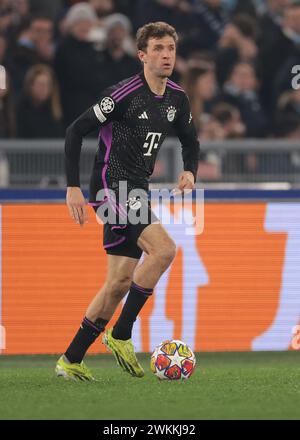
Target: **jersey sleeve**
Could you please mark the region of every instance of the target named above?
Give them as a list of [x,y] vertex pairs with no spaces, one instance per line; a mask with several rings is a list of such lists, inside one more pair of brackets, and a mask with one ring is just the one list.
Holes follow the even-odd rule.
[[187,96],[185,93],[183,96],[183,100],[180,112],[175,122],[175,131],[181,143],[182,151],[182,155],[184,166],[184,170],[192,172],[196,181],[198,165],[200,150],[200,145],[198,139],[197,134],[192,118],[189,101]]
[[79,164],[83,138],[95,130],[108,123],[118,120],[121,116],[123,111],[124,105],[118,104],[111,95],[112,89],[110,88],[103,92],[97,103],[91,107],[77,118],[66,130],[65,145],[65,166],[67,182],[67,186],[80,186],[80,168]]

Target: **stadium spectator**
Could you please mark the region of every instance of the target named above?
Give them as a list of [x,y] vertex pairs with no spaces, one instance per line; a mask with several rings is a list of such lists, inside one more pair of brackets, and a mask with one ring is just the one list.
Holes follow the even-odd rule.
[[17,121],[17,125],[18,137],[25,138],[59,138],[63,136],[62,121],[62,116],[58,86],[53,70],[46,65],[35,65],[27,73],[25,78],[23,96],[22,94],[18,108]]
[[[30,19],[30,6],[28,0],[10,0],[6,3],[6,7],[2,4],[0,7],[0,15],[6,23],[6,28],[5,33],[13,42],[24,23]],[[2,22],[0,17],[0,23]],[[1,28],[1,24],[0,24],[0,28]]]
[[53,23],[50,18],[43,16],[37,16],[32,19],[30,28],[31,32],[31,37],[36,49],[39,56],[44,62],[52,63],[54,56],[54,49],[53,34],[54,28]]
[[258,54],[258,48],[256,43],[257,35],[257,30],[255,22],[250,16],[240,14],[235,16],[230,23],[226,25],[222,36],[218,43],[217,60],[217,75],[219,83],[223,84],[234,64],[241,60],[252,62],[254,63]]
[[[270,154],[265,154],[265,157],[261,160],[259,172],[265,175],[275,175],[279,176],[284,174],[287,175],[293,173],[299,173],[300,167],[300,159],[298,150],[293,152],[282,149],[281,151],[275,151]],[[298,141],[300,136],[300,123],[299,116],[292,113],[287,113],[278,111],[274,119],[273,129],[270,134],[271,138],[284,139],[294,141]]]
[[0,138],[14,138],[16,135],[16,117],[14,108],[14,104],[13,93],[11,87],[10,80],[8,74],[6,74],[6,89],[0,89]]
[[127,17],[121,14],[113,14],[107,18],[105,22],[105,27],[107,32],[106,47],[102,54],[102,62],[104,67],[102,72],[106,74],[105,86],[109,86],[133,75],[141,70],[141,65],[136,56],[135,53],[133,42],[130,36],[131,29],[131,25]]
[[12,26],[13,22],[13,10],[10,3],[11,2],[5,1],[0,4],[0,32],[5,35],[8,35],[10,27]]
[[[246,127],[242,120],[238,108],[224,102],[219,102],[212,110],[212,115],[222,127],[223,131],[224,139],[241,139],[245,137],[246,131]],[[234,153],[227,153],[222,161],[222,172],[225,174],[253,173],[258,171],[259,163],[259,157],[254,153]]]
[[129,18],[133,26],[133,22],[134,24],[135,10],[136,12],[138,6],[139,0],[114,0],[115,8],[115,12],[118,12],[124,14]]
[[260,36],[259,43],[262,49],[267,48],[274,43],[272,42],[277,39],[281,32],[281,26],[282,26],[284,10],[292,4],[292,0],[265,0],[265,7],[257,21],[257,25],[260,31]]
[[[203,141],[221,141],[225,139],[225,132],[220,122],[216,120],[216,118],[211,115],[206,115],[206,116],[202,122],[201,129],[199,133],[199,138]],[[207,156],[205,156],[202,152],[202,159]]]
[[298,90],[292,90],[284,92],[279,98],[277,104],[277,110],[282,113],[294,114],[300,117],[300,89],[296,89]]
[[96,13],[99,19],[102,19],[108,16],[113,13],[115,8],[114,1],[115,0],[88,0],[88,2],[94,10]]
[[279,20],[280,30],[269,39],[265,39],[266,43],[262,44],[259,56],[260,66],[260,70],[262,74],[262,103],[265,109],[271,114],[273,109],[280,94],[285,90],[290,88],[292,78],[291,67],[296,64],[300,64],[300,51],[299,47],[300,37],[300,3],[295,3],[285,7],[282,14],[282,19]]
[[295,115],[296,114],[278,112],[275,119],[275,122],[272,133],[272,137],[277,138],[284,139],[282,138],[289,139],[293,139],[298,140],[300,136],[300,121],[299,116]]
[[58,47],[55,60],[55,69],[59,82],[61,93],[65,127],[67,126],[80,114],[94,103],[97,97],[105,85],[106,77],[105,71],[101,58],[91,42],[89,40],[89,35],[92,28],[97,21],[97,17],[93,9],[89,4],[80,2],[70,8],[66,17],[65,22],[67,30],[67,34]]
[[229,0],[227,1],[225,0],[231,10],[233,11],[233,14],[240,14],[240,13],[249,15],[255,19],[265,11],[265,7],[264,0],[260,1],[261,0],[255,1],[257,0]]
[[276,101],[277,97],[284,91],[292,88],[292,83],[293,75],[292,70],[293,66],[300,64],[300,3],[287,7],[285,11],[283,25],[283,30],[284,36],[288,39],[291,44],[290,48],[286,55],[286,56],[278,70],[276,77],[274,79],[274,87],[273,91],[274,95],[274,101]]
[[[218,102],[212,109],[211,115],[208,119],[206,123],[202,125],[200,136],[200,140],[221,141],[229,139],[236,139],[245,137],[246,128],[241,119],[240,112],[236,107],[224,102]],[[207,153],[206,152],[205,161],[201,161],[199,169],[202,178],[206,180],[211,180],[221,176],[221,172],[225,174],[241,172],[241,170],[247,171],[247,164],[251,165],[255,159],[250,155],[245,156],[244,154],[234,153],[229,153],[221,160],[220,156],[211,151]]]
[[[200,151],[200,157],[198,171],[201,180],[210,181],[220,178],[221,174],[221,163],[219,155],[213,151],[204,152]],[[199,133],[199,137],[200,141],[223,141],[225,138],[225,134],[221,124],[213,117],[207,114],[201,120],[201,129]]]
[[228,78],[223,87],[222,100],[231,104],[239,109],[243,122],[246,127],[246,136],[249,137],[256,138],[263,137],[266,133],[266,119],[260,103],[259,96],[257,92],[258,88],[258,80],[254,68],[251,63],[243,61],[239,61],[233,68]]
[[4,65],[6,61],[7,49],[7,39],[4,37],[5,36],[0,34],[0,65]]
[[25,76],[29,68],[36,64],[43,63],[48,63],[51,65],[54,55],[53,28],[54,28],[53,23],[48,17],[41,16],[37,16],[32,18],[28,24],[25,24],[16,41],[11,50],[10,63],[10,71],[15,92],[18,97],[22,89]]
[[136,12],[134,18],[134,27],[135,31],[146,23],[148,22],[165,21],[176,28],[178,32],[179,30],[180,19],[183,20],[185,19],[181,16],[178,7],[178,0],[141,0],[137,2],[136,8]]
[[173,81],[180,83],[190,68],[196,67],[206,70],[210,69],[215,70],[216,66],[215,57],[213,53],[209,51],[199,51],[193,53],[186,59],[178,55],[176,60],[175,69],[173,73]]
[[[182,84],[190,100],[191,111],[196,129],[197,129],[200,139],[204,140],[217,139],[223,139],[223,131],[221,126],[215,121],[211,119],[209,115],[216,92],[216,86],[217,88],[215,73],[212,65],[207,64],[207,68],[199,67],[190,67],[183,78]],[[219,163],[216,156],[212,154],[201,153],[199,168],[200,178],[207,180],[215,180],[219,175]]]
[[[55,20],[64,6],[64,0],[30,0],[30,4],[31,12],[34,14],[44,14],[51,18],[53,20]],[[24,1],[22,0],[16,0],[19,1]]]
[[32,10],[32,5],[31,1],[29,4],[29,0],[12,0],[13,16],[13,20],[14,24],[18,24],[26,20],[33,11]]
[[[249,15],[258,20],[264,17],[268,17],[271,21],[279,19],[280,16],[285,7],[292,3],[293,0],[227,0],[231,3],[237,3],[232,7],[234,14],[245,13]],[[268,28],[269,21],[262,21]]]
[[[299,107],[300,97],[300,91],[299,91],[285,93],[281,98],[279,102],[278,109],[273,126],[272,137],[294,141],[298,141],[300,137],[300,111]],[[264,173],[269,173],[276,169],[282,172],[295,172],[299,173],[300,167],[300,155],[298,150],[291,153],[284,152],[273,154],[272,157],[268,157],[267,163],[262,171]]]
[[223,139],[240,139],[245,137],[246,132],[246,128],[241,118],[240,112],[238,108],[225,102],[218,102],[212,109],[212,115],[215,119],[221,126],[223,130]]
[[210,112],[212,103],[215,96],[217,87],[215,73],[213,69],[205,69],[197,67],[192,67],[187,72],[183,80],[182,84],[190,100],[191,110],[195,125],[199,133],[203,120],[205,120],[205,114]]
[[179,54],[184,57],[188,57],[192,53],[201,50],[208,50],[214,48],[223,33],[225,26],[228,22],[230,17],[226,8],[223,4],[221,0],[204,0],[201,2],[195,2],[189,12],[184,17],[183,21],[180,16],[179,29],[181,35],[181,39],[179,43]]

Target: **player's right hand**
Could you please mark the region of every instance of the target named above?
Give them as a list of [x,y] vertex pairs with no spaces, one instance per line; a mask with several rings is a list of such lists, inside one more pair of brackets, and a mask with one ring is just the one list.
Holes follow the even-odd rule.
[[66,202],[71,217],[74,221],[82,226],[88,221],[88,217],[86,207],[86,202],[81,190],[80,187],[68,187],[67,190]]

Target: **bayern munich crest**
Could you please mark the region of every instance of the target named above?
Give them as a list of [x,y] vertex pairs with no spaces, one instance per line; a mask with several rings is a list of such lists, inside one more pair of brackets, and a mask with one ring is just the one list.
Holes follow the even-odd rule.
[[115,106],[114,102],[111,97],[106,97],[102,99],[100,105],[102,112],[107,114],[112,112],[114,110],[114,106]]
[[138,197],[130,197],[127,202],[127,206],[128,205],[130,209],[135,210],[136,210],[140,209],[142,205]]
[[174,119],[176,114],[176,110],[175,107],[171,106],[172,107],[168,107],[167,112],[167,118],[169,122],[172,122]]

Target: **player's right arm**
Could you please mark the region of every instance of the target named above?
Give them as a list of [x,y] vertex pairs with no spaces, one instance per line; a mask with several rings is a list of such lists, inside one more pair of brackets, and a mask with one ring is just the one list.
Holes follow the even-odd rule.
[[[71,218],[82,226],[88,219],[86,207],[86,202],[80,187],[80,169],[79,164],[83,138],[95,130],[100,128],[104,124],[113,120],[116,116],[116,109],[114,101],[108,93],[103,96],[97,104],[90,108],[76,119],[66,130],[65,147],[65,166],[67,182],[67,191],[66,202]],[[104,101],[107,105],[104,106]],[[111,103],[111,108],[108,107]]]
[[79,167],[82,144],[83,137],[95,130],[99,126],[99,122],[92,108],[90,108],[76,119],[66,130],[65,147],[65,166],[67,182],[67,188],[66,203],[71,217],[74,221],[82,226],[88,219],[86,207],[86,202],[80,187],[80,167]]

